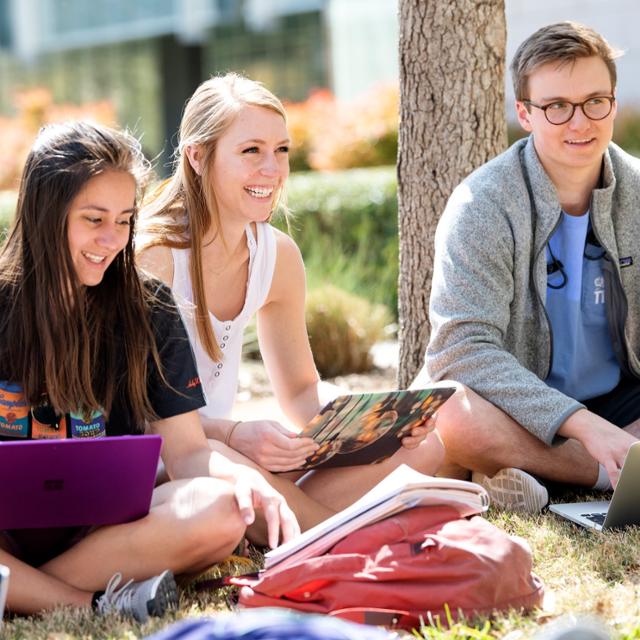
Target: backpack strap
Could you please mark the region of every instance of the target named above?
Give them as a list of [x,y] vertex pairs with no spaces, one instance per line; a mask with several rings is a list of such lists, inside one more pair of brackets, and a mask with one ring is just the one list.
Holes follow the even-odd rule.
[[329,612],[329,615],[346,620],[363,624],[382,626],[389,628],[405,628],[415,626],[421,622],[418,616],[408,611],[389,609],[356,607],[339,609]]

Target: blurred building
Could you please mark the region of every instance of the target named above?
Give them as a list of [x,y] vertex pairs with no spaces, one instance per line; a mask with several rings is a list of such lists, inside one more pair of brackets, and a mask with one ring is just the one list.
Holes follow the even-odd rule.
[[[165,160],[170,155],[184,102],[203,78],[232,69],[262,81],[280,97],[291,100],[303,100],[314,87],[328,87],[340,98],[349,99],[365,91],[373,84],[397,79],[398,0],[0,0],[0,115],[12,113],[15,88],[42,85],[52,90],[55,101],[76,103],[107,98],[115,105],[120,123],[137,131],[150,155],[165,150]],[[507,24],[507,61],[511,59],[518,44],[539,26],[561,20],[577,20],[594,27],[626,52],[619,62],[619,100],[622,106],[640,108],[640,85],[634,81],[640,68],[640,46],[635,35],[640,6],[636,0],[505,0]],[[507,117],[513,122],[513,93],[507,76]]]
[[43,86],[51,90],[57,102],[79,102],[108,98],[115,103],[120,122],[143,135],[143,143],[151,154],[171,150],[184,102],[203,78],[232,69],[262,81],[280,97],[300,101],[315,87],[330,87],[339,97],[350,98],[377,82],[397,78],[397,0],[0,0],[0,113],[10,113],[16,87]]

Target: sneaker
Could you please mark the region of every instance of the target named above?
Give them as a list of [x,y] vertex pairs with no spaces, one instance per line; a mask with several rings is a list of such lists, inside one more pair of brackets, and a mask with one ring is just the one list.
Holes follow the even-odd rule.
[[159,575],[144,581],[136,582],[130,580],[121,586],[122,574],[118,572],[112,576],[103,595],[97,599],[96,606],[99,613],[104,614],[115,612],[131,617],[142,623],[146,622],[150,616],[162,617],[169,608],[177,608],[178,598],[176,583],[171,571],[167,570]]
[[472,473],[472,481],[484,487],[487,491],[493,504],[506,510],[519,511],[531,514],[539,513],[549,502],[548,490],[532,476],[524,471],[516,468],[505,468],[500,470],[492,477],[476,472]]

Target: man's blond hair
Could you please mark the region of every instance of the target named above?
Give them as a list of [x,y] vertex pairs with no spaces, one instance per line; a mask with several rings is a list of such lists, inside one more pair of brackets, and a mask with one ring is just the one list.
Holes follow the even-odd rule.
[[622,55],[622,51],[613,48],[604,37],[589,27],[575,22],[566,21],[542,27],[530,36],[518,47],[510,66],[516,100],[528,100],[528,81],[531,74],[542,65],[555,62],[560,66],[574,63],[577,59],[596,56],[603,60],[609,73],[612,93],[615,91],[617,78],[615,59]]

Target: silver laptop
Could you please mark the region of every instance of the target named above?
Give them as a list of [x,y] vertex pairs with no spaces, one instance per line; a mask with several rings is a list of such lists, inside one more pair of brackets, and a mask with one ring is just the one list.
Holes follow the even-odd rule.
[[632,525],[640,525],[640,497],[637,490],[640,485],[640,441],[630,447],[620,474],[618,483],[610,501],[597,501],[576,503],[554,504],[549,507],[551,511],[582,526],[600,531],[607,529],[617,529]]

